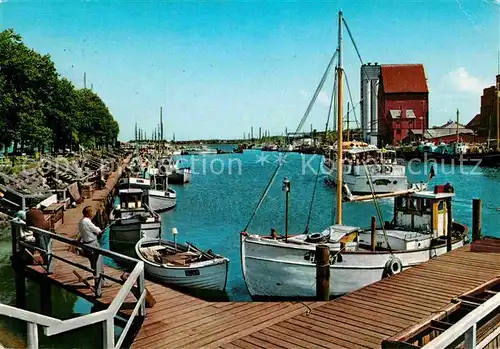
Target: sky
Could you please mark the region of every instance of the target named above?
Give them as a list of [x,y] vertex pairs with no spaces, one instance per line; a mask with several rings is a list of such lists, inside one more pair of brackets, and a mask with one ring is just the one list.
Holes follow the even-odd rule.
[[[493,85],[498,71],[498,60],[500,21],[500,0],[445,0],[395,1],[391,0],[273,1],[71,1],[0,0],[0,29],[12,28],[23,37],[25,44],[43,54],[50,54],[60,74],[68,78],[79,88],[84,86],[84,72],[87,77],[87,85],[100,95],[120,125],[120,140],[133,139],[135,122],[149,135],[158,124],[160,105],[164,112],[164,134],[167,139],[187,140],[219,138],[240,138],[253,127],[256,136],[260,127],[275,135],[297,127],[337,45],[338,11],[342,10],[364,62],[377,62],[381,64],[424,63],[430,91],[430,120],[432,125],[440,125],[455,117],[456,109],[460,109],[461,121],[465,123],[479,112],[482,89]],[[344,30],[344,68],[355,106],[359,103],[360,63],[352,44]],[[329,77],[304,127],[324,130],[333,80],[333,72]],[[349,118],[359,120],[359,108]]]

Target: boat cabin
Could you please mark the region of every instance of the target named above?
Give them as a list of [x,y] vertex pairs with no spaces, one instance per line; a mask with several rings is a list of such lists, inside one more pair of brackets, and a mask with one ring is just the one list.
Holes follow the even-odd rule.
[[435,187],[434,191],[423,191],[414,193],[404,196],[396,197],[394,204],[394,225],[410,231],[431,231],[434,238],[442,236],[446,236],[451,227],[451,212],[452,198],[455,196],[454,189],[450,184],[440,185]]
[[132,177],[128,177],[120,179],[119,186],[121,188],[138,188],[143,190],[147,190],[151,187],[151,183],[149,179]]
[[151,188],[156,189],[154,190],[166,191],[168,188],[168,179],[167,175],[159,174],[155,174],[151,176]]
[[142,189],[136,188],[130,188],[128,189],[120,189],[118,193],[120,204],[120,210],[142,210],[142,199],[143,193]]

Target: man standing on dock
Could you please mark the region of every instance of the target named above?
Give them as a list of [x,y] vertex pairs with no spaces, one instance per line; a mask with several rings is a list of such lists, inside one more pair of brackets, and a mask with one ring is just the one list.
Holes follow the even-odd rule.
[[[92,208],[90,206],[86,206],[82,211],[83,217],[79,224],[79,231],[81,242],[85,245],[94,247],[101,248],[100,244],[98,240],[102,233],[101,229],[98,227],[91,221],[93,214]],[[89,251],[85,251],[85,256],[89,259],[90,263],[92,269],[95,270],[97,266],[98,255],[94,253]],[[102,272],[102,259],[100,264]]]

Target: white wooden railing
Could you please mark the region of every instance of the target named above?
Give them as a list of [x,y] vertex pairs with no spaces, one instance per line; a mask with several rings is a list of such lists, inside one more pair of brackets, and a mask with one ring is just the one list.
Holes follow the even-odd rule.
[[[32,227],[28,227],[20,221],[12,221],[13,254],[19,253],[19,245],[26,247],[28,244],[19,240],[21,228],[31,230],[44,235],[50,239],[46,250],[34,248],[46,254],[49,260],[48,270],[52,270],[50,262],[54,257],[81,269],[93,272],[100,278],[106,278],[123,284],[121,288],[107,309],[68,320],[62,320],[0,303],[0,316],[6,316],[19,319],[27,322],[27,336],[28,348],[38,348],[38,325],[43,327],[45,335],[51,336],[101,322],[103,326],[103,348],[120,348],[136,316],[145,317],[146,293],[144,275],[144,262],[110,251],[83,245],[75,240],[66,238],[50,232]],[[51,244],[52,240],[58,240],[65,243],[87,249],[99,255],[99,259],[106,256],[118,261],[136,264],[124,283],[104,274],[102,270],[92,270],[87,267],[58,256],[52,253]],[[137,282],[137,302],[119,338],[115,344],[114,319],[127,297],[134,287]],[[98,291],[96,286],[96,297]]]
[[464,336],[464,349],[483,349],[500,334],[500,327],[496,328],[493,332],[483,339],[481,342],[477,343],[477,324],[489,315],[493,313],[498,313],[498,308],[500,305],[500,292],[476,308],[430,342],[421,349],[443,349],[454,345],[456,346],[462,336]]

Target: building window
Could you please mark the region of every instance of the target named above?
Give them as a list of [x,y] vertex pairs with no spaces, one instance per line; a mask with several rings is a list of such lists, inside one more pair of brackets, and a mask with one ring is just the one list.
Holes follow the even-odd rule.
[[406,118],[409,119],[416,119],[416,117],[413,110],[411,109],[407,109],[406,112]]

